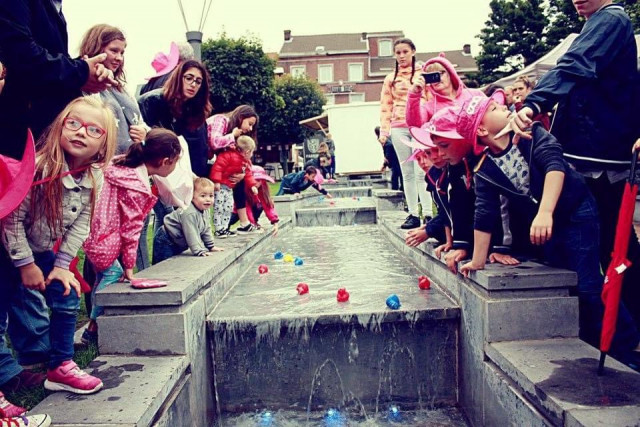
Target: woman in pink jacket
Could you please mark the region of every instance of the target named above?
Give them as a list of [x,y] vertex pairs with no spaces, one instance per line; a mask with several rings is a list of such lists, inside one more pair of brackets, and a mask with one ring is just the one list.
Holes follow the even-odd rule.
[[84,245],[85,254],[97,269],[96,284],[92,290],[92,309],[90,315],[90,322],[82,338],[88,341],[97,341],[98,328],[96,318],[103,313],[103,308],[95,304],[95,292],[122,280],[132,280],[138,244],[144,220],[158,200],[152,193],[149,177],[153,175],[166,177],[174,170],[181,152],[180,144],[176,134],[169,130],[161,128],[153,128],[147,135],[145,141],[130,146],[126,154],[118,158],[104,171],[104,185],[96,206],[92,221],[90,234]]
[[385,77],[381,93],[381,101],[380,132],[379,141],[383,146],[390,137],[395,151],[400,162],[405,195],[407,200],[409,215],[400,227],[404,229],[418,228],[421,224],[419,216],[418,201],[419,195],[423,216],[433,216],[433,204],[430,194],[426,191],[425,174],[419,167],[416,162],[404,162],[412,155],[412,149],[406,144],[412,140],[405,118],[405,108],[407,100],[407,94],[414,83],[420,79],[420,69],[416,68],[415,45],[410,39],[402,38],[394,41],[394,53],[396,61],[396,70]]
[[[420,127],[425,123],[429,121],[435,112],[446,107],[463,104],[466,100],[479,95],[484,96],[483,92],[478,89],[467,88],[457,74],[452,63],[442,55],[430,59],[423,65],[422,73],[439,73],[440,82],[425,85],[425,80],[421,77],[415,80],[407,96],[406,111],[406,124],[410,127]],[[429,99],[425,101],[427,93]]]

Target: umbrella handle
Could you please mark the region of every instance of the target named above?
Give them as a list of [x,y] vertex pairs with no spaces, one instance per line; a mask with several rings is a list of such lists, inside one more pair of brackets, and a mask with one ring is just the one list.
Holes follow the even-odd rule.
[[630,168],[629,182],[632,187],[635,183],[636,173],[636,168],[638,160],[638,156],[640,152],[640,149],[637,149],[632,152],[631,169]]

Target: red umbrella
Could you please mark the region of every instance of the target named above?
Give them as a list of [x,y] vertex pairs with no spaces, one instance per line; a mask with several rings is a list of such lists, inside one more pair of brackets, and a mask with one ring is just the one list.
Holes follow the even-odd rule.
[[600,349],[601,353],[598,370],[598,375],[602,375],[606,356],[610,348],[616,327],[624,271],[632,264],[627,258],[628,247],[638,189],[638,185],[635,182],[635,172],[638,155],[638,151],[634,151],[632,160],[630,175],[624,189],[617,225],[611,261],[606,273],[602,294],[602,300],[605,307],[601,332]]

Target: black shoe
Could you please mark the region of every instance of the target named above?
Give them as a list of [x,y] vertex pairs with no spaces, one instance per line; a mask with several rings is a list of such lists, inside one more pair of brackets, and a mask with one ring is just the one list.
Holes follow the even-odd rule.
[[411,215],[409,215],[406,219],[404,223],[399,227],[402,229],[410,229],[419,228],[421,224],[419,218],[415,216]]

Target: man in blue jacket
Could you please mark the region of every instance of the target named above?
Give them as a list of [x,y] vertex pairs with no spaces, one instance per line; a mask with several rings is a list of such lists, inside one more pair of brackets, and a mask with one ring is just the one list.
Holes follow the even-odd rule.
[[[640,94],[637,69],[637,49],[631,22],[621,5],[613,4],[611,0],[573,0],[578,13],[587,19],[584,27],[569,49],[558,61],[557,65],[543,76],[534,90],[527,96],[524,106],[513,119],[512,126],[519,136],[530,138],[525,132],[531,125],[531,118],[541,112],[550,112],[557,103],[557,111],[551,131],[562,145],[566,158],[586,179],[588,185],[596,200],[600,216],[601,228],[600,258],[604,270],[609,265],[618,213],[624,186],[624,181],[629,173],[632,145],[640,135],[637,114]],[[636,261],[625,274],[624,299],[639,323],[640,320],[640,287],[636,286],[640,281],[640,263]],[[628,257],[632,261],[640,256],[640,246],[632,232]]]
[[114,84],[113,73],[101,64],[106,58],[106,53],[87,59],[71,59],[68,53],[66,22],[62,13],[62,0],[0,0],[0,60],[6,68],[6,83],[0,101],[0,134],[2,138],[0,153],[20,159],[24,150],[27,128],[31,128],[35,138],[39,137],[42,132],[72,99],[82,95],[82,92],[93,93],[106,89],[109,84]]

